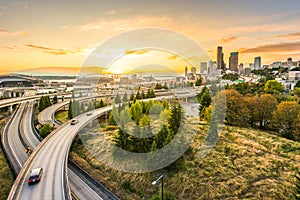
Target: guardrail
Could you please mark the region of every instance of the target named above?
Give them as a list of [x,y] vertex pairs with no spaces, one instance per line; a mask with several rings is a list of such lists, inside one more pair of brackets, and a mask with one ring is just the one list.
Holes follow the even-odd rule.
[[21,130],[23,126],[24,115],[25,115],[26,111],[28,108],[28,103],[26,103],[24,110],[24,111],[21,116],[20,125],[18,127],[18,133],[21,143],[23,144],[24,148],[28,148],[28,147],[32,149],[30,146],[30,145],[27,139],[24,134],[24,131]]
[[5,141],[4,135],[6,130],[9,125],[10,127],[11,122],[15,115],[18,109],[19,108],[17,108],[10,117],[9,121],[3,124],[3,126],[1,128],[1,134],[0,132],[1,136],[0,138],[1,142],[1,147],[9,166],[13,173],[15,180],[16,178],[17,177],[19,172],[18,171],[15,167],[9,156],[9,153],[8,153],[6,148],[5,147],[6,145],[4,139]]
[[[68,160],[68,166],[74,173],[76,169],[76,173],[75,174],[82,179],[86,180],[88,180],[84,182],[97,193],[102,195],[104,192],[105,196],[107,196],[109,200],[119,200],[119,199],[116,195],[112,193],[100,183],[89,175],[89,174],[69,159]],[[42,141],[43,139],[39,134],[39,129],[36,128],[36,125],[35,127],[33,122],[32,124],[32,128],[37,137],[39,141]],[[72,199],[77,200],[79,200],[78,199],[74,193],[72,192],[71,191]],[[34,120],[36,107],[34,107],[34,109],[32,113],[32,120]],[[105,193],[104,191],[105,189]]]
[[[89,179],[87,180],[93,183],[93,185],[89,184],[88,184],[89,186],[90,187],[99,194],[99,193],[103,194],[101,196],[106,200],[119,200],[119,199],[116,195],[111,192],[104,186],[91,176],[84,170],[71,160],[69,159],[68,163],[68,167],[74,172],[76,172],[77,176],[79,176],[82,180]],[[85,182],[87,183],[89,182]]]
[[[25,180],[27,172],[28,171],[30,166],[31,166],[31,163],[41,149],[45,144],[57,131],[55,130],[52,132],[44,139],[42,141],[36,148],[27,160],[23,166],[17,178],[14,183],[8,198],[8,200],[11,200],[18,199],[19,196],[22,188],[22,184]],[[71,194],[69,190],[65,195],[66,199],[70,200],[71,198]],[[65,124],[61,126],[63,127],[69,124]],[[21,187],[18,186],[21,185]]]

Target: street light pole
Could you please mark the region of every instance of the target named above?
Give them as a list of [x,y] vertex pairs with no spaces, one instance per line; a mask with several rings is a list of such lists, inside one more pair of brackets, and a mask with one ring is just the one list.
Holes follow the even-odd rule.
[[164,181],[164,175],[161,175],[158,179],[152,182],[152,185],[156,185],[159,184],[159,183],[161,179],[162,191],[162,200],[164,199],[164,187],[163,189]]
[[162,182],[162,200],[164,199],[164,178],[162,174],[161,178]]

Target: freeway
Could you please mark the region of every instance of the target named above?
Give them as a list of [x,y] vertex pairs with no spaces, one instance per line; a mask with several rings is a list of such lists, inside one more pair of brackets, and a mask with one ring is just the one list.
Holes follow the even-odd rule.
[[[29,143],[26,145],[31,147],[31,149],[35,149],[38,145],[40,142],[37,138],[35,134],[33,129],[32,118],[34,103],[35,102],[31,101],[26,108],[24,113],[24,117],[22,118],[20,126],[21,128],[21,132],[24,137],[23,140],[24,140]],[[99,199],[103,199],[95,192],[83,181],[77,176],[75,172],[69,169],[68,171],[68,175],[70,180],[70,185],[71,191],[73,191],[76,197],[81,200]]]
[[23,113],[25,109],[25,104],[21,104],[17,110],[15,112],[12,117],[9,121],[4,128],[4,130],[2,136],[2,144],[11,163],[13,170],[16,175],[20,172],[23,164],[24,164],[28,157],[24,150],[24,147],[21,141],[20,141],[18,129],[21,118]]
[[[2,136],[3,146],[9,159],[15,175],[16,175],[20,172],[22,167],[28,158],[28,156],[25,152],[25,146],[29,146],[33,150],[40,142],[37,138],[34,132],[32,124],[32,116],[34,101],[31,101],[27,103],[22,103],[6,125]],[[87,185],[88,179],[83,180],[76,175],[77,171],[68,170],[68,174],[70,178],[70,187],[78,199],[83,200],[98,199],[102,199],[96,192]]]
[[0,101],[0,108],[10,106],[17,104],[18,104],[32,100],[37,100],[41,98],[43,96],[47,96],[45,95],[49,96],[62,95],[70,95],[70,93],[52,93],[54,94],[37,95],[28,96],[22,97],[13,98],[5,99]]
[[[64,101],[53,105],[45,109],[41,112],[40,112],[38,116],[38,120],[40,124],[44,124],[48,123],[51,124],[55,123],[55,119],[54,116],[55,112],[61,108],[68,105],[69,103],[69,101]],[[103,97],[101,98],[110,97],[113,95],[109,94],[99,94],[95,96],[82,97],[74,99],[77,101],[81,101],[94,98],[98,98]]]
[[[80,121],[77,125],[70,125],[70,123],[65,124],[60,127],[53,132],[51,134],[47,142],[42,142],[33,153],[30,160],[29,160],[27,169],[25,173],[24,172],[24,177],[28,177],[30,169],[38,167],[42,167],[44,169],[44,173],[42,181],[38,184],[34,186],[28,186],[25,182],[27,178],[23,178],[21,182],[17,183],[20,188],[21,186],[20,193],[16,195],[21,199],[70,199],[70,192],[68,184],[68,178],[66,175],[67,159],[70,146],[73,140],[80,128],[85,126],[91,119],[91,117],[85,115],[85,114],[78,117]],[[95,114],[100,115],[106,110],[110,110],[112,107],[108,107],[95,111],[94,110]]]
[[[14,184],[10,194],[9,199],[38,199],[36,200],[45,199],[70,199],[70,192],[68,176],[66,176],[67,162],[68,153],[73,140],[77,133],[91,121],[111,110],[112,106],[106,107],[94,110],[92,115],[83,114],[75,118],[79,120],[79,123],[72,125],[68,122],[59,127],[55,130],[45,139],[41,142],[24,165]],[[30,170],[37,167],[41,167],[44,168],[44,173],[42,181],[38,184],[32,187],[25,184],[29,174]],[[167,99],[174,98],[174,96],[167,96],[162,99]],[[159,100],[163,98],[154,98],[154,100]]]

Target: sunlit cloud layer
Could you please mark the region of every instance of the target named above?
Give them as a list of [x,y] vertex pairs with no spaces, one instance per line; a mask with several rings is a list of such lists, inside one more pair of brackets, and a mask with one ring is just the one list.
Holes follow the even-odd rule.
[[59,55],[74,54],[82,52],[82,50],[80,49],[59,49],[46,47],[30,44],[26,44],[25,46],[30,48],[34,50],[38,50],[42,52],[55,55]]
[[240,52],[243,53],[256,53],[269,52],[267,53],[274,52],[300,52],[300,41],[296,41],[298,42],[289,42],[274,44],[268,44],[259,46],[252,48],[246,48],[240,49]]
[[[149,27],[158,27],[181,33],[192,39],[205,49],[212,59],[216,60],[216,49],[219,45],[223,46],[225,63],[227,63],[231,51],[240,51],[239,61],[244,63],[252,63],[255,56],[261,56],[264,65],[274,61],[283,60],[290,56],[295,60],[300,60],[299,52],[300,38],[300,4],[298,0],[283,1],[279,0],[270,0],[262,1],[258,0],[248,1],[233,0],[229,1],[218,0],[214,1],[195,0],[179,1],[140,1],[142,2],[124,0],[120,1],[106,1],[88,0],[84,2],[64,1],[1,1],[0,6],[0,67],[2,72],[50,66],[61,66],[73,68],[79,68],[94,48],[111,37],[133,29]],[[139,56],[147,57],[150,52],[143,50],[124,49],[124,55],[133,58]],[[179,64],[181,59],[176,55],[167,55],[164,59]],[[174,45],[180,46],[180,41],[174,41]],[[107,56],[107,52],[102,52],[102,57]],[[147,36],[140,36],[141,40],[145,40]],[[161,61],[158,56],[157,61]]]

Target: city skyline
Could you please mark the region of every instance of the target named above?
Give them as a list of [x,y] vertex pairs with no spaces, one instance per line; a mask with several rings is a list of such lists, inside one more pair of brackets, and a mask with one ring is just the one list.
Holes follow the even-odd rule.
[[261,55],[262,61],[261,65],[286,60],[289,56],[296,60],[300,60],[300,32],[298,26],[300,19],[300,6],[297,0],[284,1],[238,1],[234,0],[226,1],[215,1],[211,2],[191,0],[184,4],[179,1],[166,2],[146,1],[139,3],[128,1],[96,1],[92,0],[81,3],[72,1],[56,2],[38,1],[3,1],[0,5],[0,50],[1,54],[0,65],[0,73],[29,70],[33,68],[58,67],[76,69],[82,65],[87,57],[97,45],[113,36],[133,29],[147,27],[155,27],[164,28],[181,33],[194,40],[205,49],[212,60],[217,60],[217,46],[223,46],[224,60],[228,67],[230,52],[239,52],[239,64],[243,62],[246,67],[256,57]]

